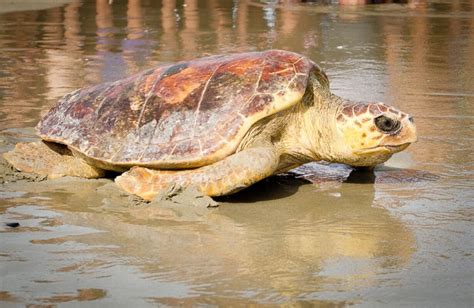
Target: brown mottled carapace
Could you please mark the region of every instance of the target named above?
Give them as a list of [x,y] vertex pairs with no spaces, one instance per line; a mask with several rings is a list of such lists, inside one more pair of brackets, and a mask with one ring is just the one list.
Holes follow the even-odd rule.
[[161,168],[187,168],[207,165],[233,153],[249,128],[260,119],[290,107],[299,101],[304,94],[310,71],[321,72],[320,68],[306,57],[286,51],[270,50],[270,51],[208,57],[188,62],[164,65],[121,80],[78,90],[64,96],[37,126],[40,137],[46,140],[64,144],[88,158],[108,164],[128,166],[137,165]]

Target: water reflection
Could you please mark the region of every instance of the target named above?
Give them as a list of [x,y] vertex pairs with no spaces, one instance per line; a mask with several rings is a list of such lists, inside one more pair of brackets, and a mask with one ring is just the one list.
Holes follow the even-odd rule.
[[[474,80],[471,74],[465,69],[466,65],[474,64],[473,33],[474,19],[455,18],[451,20],[434,20],[430,18],[415,17],[410,24],[401,24],[389,21],[382,23],[385,34],[385,45],[391,47],[386,49],[387,67],[389,80],[388,85],[392,98],[397,102],[414,113],[425,147],[412,147],[418,157],[425,162],[438,163],[445,160],[448,156],[457,162],[469,152],[468,147],[474,135],[472,128],[474,114],[470,105],[474,100]],[[456,12],[461,9],[461,1],[453,1],[446,9]],[[445,142],[432,142],[433,138],[437,139],[442,138]],[[453,147],[453,136],[456,136],[457,147]],[[456,50],[465,50],[457,54]],[[448,116],[450,124],[446,124]],[[436,40],[429,39],[436,36]],[[442,132],[438,127],[443,127]]]
[[[93,284],[100,292],[113,294],[109,277],[114,276],[113,288],[126,289],[130,279],[143,281],[135,284],[163,285],[160,292],[152,287],[135,290],[134,296],[165,302],[176,293],[175,281],[188,291],[177,298],[201,294],[225,294],[230,297],[237,297],[246,292],[251,302],[284,303],[296,298],[305,301],[316,299],[321,288],[351,291],[378,284],[379,275],[403,266],[408,263],[414,250],[414,238],[409,229],[383,209],[372,207],[375,186],[356,183],[330,189],[318,194],[318,199],[314,201],[314,187],[307,184],[273,178],[241,193],[235,199],[254,199],[252,203],[226,204],[195,222],[182,223],[157,219],[153,212],[160,209],[146,208],[132,208],[125,202],[114,202],[113,206],[104,201],[108,194],[100,188],[106,181],[73,180],[75,184],[62,180],[23,186],[23,190],[34,192],[36,207],[25,208],[20,198],[6,200],[7,204],[1,216],[3,220],[17,219],[22,226],[17,232],[23,232],[29,242],[27,251],[42,251],[34,254],[10,251],[15,237],[3,229],[5,248],[2,253],[7,256],[18,255],[24,262],[15,264],[13,272],[6,270],[2,276],[11,279],[33,263],[44,265],[10,288],[3,287],[12,292],[21,288],[34,289],[38,287],[38,277],[47,277],[52,285],[62,283],[62,293],[54,295],[46,291],[34,292],[32,302],[62,302],[77,297],[75,289],[86,289],[91,283],[90,278],[77,282],[77,275],[87,278],[91,273],[104,279],[93,279]],[[274,193],[297,190],[299,194],[289,194],[284,198],[270,196],[272,202],[259,201],[255,194],[264,190]],[[132,268],[140,268],[141,275],[127,278]],[[207,298],[194,298],[193,303],[207,302]],[[67,259],[60,258],[65,254]]]
[[[467,1],[454,1],[441,5],[425,1],[415,1],[418,14],[411,22],[401,23],[382,16],[391,12],[409,13],[410,6],[395,6],[385,10],[353,10],[349,15],[333,6],[299,6],[295,4],[259,4],[248,0],[234,2],[206,1],[174,1],[154,2],[135,0],[110,4],[108,0],[99,0],[94,3],[75,0],[64,6],[40,11],[23,11],[0,15],[0,47],[2,51],[0,89],[2,94],[0,98],[0,128],[30,126],[62,95],[76,88],[122,77],[163,62],[189,59],[206,54],[272,48],[279,48],[299,51],[321,62],[337,76],[337,70],[343,72],[343,66],[338,65],[338,45],[344,48],[344,41],[333,41],[339,36],[328,26],[334,18],[349,22],[354,18],[361,19],[368,11],[380,15],[375,26],[370,29],[371,36],[363,28],[351,29],[351,37],[383,38],[383,41],[365,42],[365,50],[370,51],[373,44],[384,48],[385,58],[379,60],[387,63],[388,75],[387,85],[397,100],[404,101],[403,97],[396,97],[399,88],[405,86],[404,81],[410,80],[409,85],[426,93],[443,90],[450,78],[463,78],[466,90],[472,88],[472,79],[457,75],[451,67],[473,63],[474,44],[472,39],[462,40],[473,37],[473,19],[461,14],[472,10],[472,3]],[[436,17],[441,18],[440,13],[460,15],[446,21],[446,27],[430,27],[432,23],[440,21],[430,18],[430,12],[440,8]],[[416,68],[400,65],[400,58],[408,54]],[[441,34],[445,38],[460,38],[451,40],[431,42],[428,37]],[[412,78],[406,78],[407,74],[417,74]],[[434,75],[436,84],[430,81]]]
[[342,5],[362,5],[371,4],[390,3],[394,3],[392,2],[401,3],[406,3],[411,8],[422,8],[426,7],[428,1],[426,0],[403,0],[399,1],[387,0],[339,0],[338,3]]

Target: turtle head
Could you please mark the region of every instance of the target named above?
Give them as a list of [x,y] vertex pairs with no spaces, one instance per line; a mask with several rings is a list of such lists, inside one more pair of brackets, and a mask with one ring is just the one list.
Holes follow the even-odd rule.
[[359,103],[344,101],[338,109],[336,116],[336,124],[338,140],[335,151],[339,154],[339,162],[348,164],[354,166],[374,166],[384,162],[390,158],[394,153],[402,151],[412,143],[417,141],[417,137],[416,128],[412,117],[409,115],[383,103]]

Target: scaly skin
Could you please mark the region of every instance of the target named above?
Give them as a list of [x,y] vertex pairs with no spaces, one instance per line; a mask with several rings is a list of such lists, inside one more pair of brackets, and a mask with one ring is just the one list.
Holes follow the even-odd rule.
[[235,192],[267,177],[273,174],[277,168],[279,163],[279,159],[277,153],[273,147],[256,147],[234,154],[223,160],[208,166],[192,170],[180,171],[163,171],[144,168],[140,167],[136,167],[116,178],[115,182],[122,188],[128,192],[139,196],[147,200],[153,199],[159,191],[164,189],[173,182],[183,187],[190,186],[195,186],[204,194],[210,196],[220,196]]
[[39,141],[40,142],[22,143],[18,143],[13,151],[3,154],[3,157],[18,170],[23,172],[34,173],[47,176],[50,179],[58,178],[64,176],[73,176],[87,178],[99,178],[104,176],[105,172],[104,170],[90,165],[81,159],[74,157],[70,151],[66,147],[55,144],[49,144]]

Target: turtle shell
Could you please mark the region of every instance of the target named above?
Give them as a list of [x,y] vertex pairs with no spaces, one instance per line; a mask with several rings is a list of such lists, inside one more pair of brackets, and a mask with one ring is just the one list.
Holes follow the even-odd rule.
[[37,126],[38,135],[45,140],[63,144],[102,165],[128,168],[135,165],[157,168],[191,168],[210,164],[234,153],[246,133],[252,125],[263,118],[288,108],[299,102],[305,91],[311,71],[328,86],[327,78],[318,66],[306,57],[288,51],[270,50],[262,52],[253,52],[209,57],[159,66],[130,77],[113,82],[77,90],[61,98],[56,106],[49,111]]

